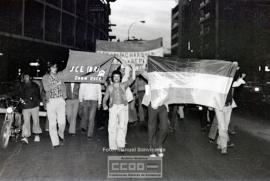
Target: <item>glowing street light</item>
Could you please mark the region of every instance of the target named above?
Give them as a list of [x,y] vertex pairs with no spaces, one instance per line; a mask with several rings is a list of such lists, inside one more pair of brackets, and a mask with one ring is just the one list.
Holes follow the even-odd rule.
[[130,31],[133,25],[140,22],[141,23],[145,23],[145,21],[143,20],[141,21],[136,21],[131,24],[130,25],[128,29],[128,39],[126,40],[130,40],[130,37],[129,39],[130,35]]
[[29,63],[30,66],[37,67],[41,65],[37,62],[33,62]]

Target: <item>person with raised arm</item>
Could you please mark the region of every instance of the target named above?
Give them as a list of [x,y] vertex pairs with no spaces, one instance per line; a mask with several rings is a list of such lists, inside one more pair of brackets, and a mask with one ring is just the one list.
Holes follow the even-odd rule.
[[[64,83],[62,80],[63,72],[57,72],[57,64],[55,63],[48,63],[48,73],[43,76],[42,81],[44,89],[46,93],[47,106],[47,114],[49,122],[49,132],[53,148],[55,148],[59,146],[64,144],[64,133],[66,124],[65,109],[66,101],[65,103],[66,95],[66,88]],[[58,124],[58,128],[57,130],[57,126]]]
[[[109,109],[109,124],[108,128],[109,138],[109,148],[112,150],[118,150],[123,151],[125,147],[126,142],[126,138],[128,119],[128,103],[126,95],[126,89],[132,84],[135,79],[135,69],[133,65],[132,70],[132,76],[129,77],[127,81],[123,82],[121,82],[122,78],[122,73],[118,70],[113,71],[112,74],[112,84],[108,86],[103,99],[103,107],[104,111]],[[108,108],[107,102],[109,98],[109,106]]]

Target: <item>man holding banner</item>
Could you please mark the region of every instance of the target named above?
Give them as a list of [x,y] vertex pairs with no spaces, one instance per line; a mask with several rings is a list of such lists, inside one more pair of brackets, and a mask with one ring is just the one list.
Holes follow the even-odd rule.
[[[155,156],[163,157],[164,155],[163,145],[166,139],[168,132],[169,127],[168,116],[168,105],[163,104],[156,107],[156,106],[151,103],[151,89],[149,85],[145,85],[145,94],[143,99],[142,102],[143,105],[148,106],[148,112],[149,116],[148,123],[148,142],[150,149],[151,152],[150,157],[157,157]],[[147,76],[148,77],[146,73],[142,74],[147,80]]]
[[231,87],[238,63],[220,60],[205,60],[181,59],[174,57],[166,58],[150,56],[148,59],[148,71],[147,75],[150,88],[150,93],[151,97],[150,100],[152,108],[158,108],[161,106],[169,104],[196,104],[214,108],[216,111],[218,123],[219,124],[220,136],[218,143],[222,153],[227,153],[227,141],[228,139],[227,132],[231,114],[231,109],[233,106],[230,94]]
[[103,101],[103,108],[104,110],[108,110],[107,102],[109,98],[109,124],[108,128],[109,136],[109,148],[112,150],[117,150],[124,151],[125,146],[126,142],[126,138],[128,119],[128,103],[126,95],[126,89],[132,84],[135,79],[135,69],[136,68],[132,67],[132,77],[128,77],[130,78],[125,82],[121,83],[122,75],[122,73],[118,70],[113,71],[112,74],[112,80],[113,84],[109,85],[105,93],[105,95]]
[[[219,149],[221,150],[221,154],[227,154],[227,150],[229,139],[228,130],[231,119],[232,109],[236,107],[236,104],[233,98],[233,90],[235,87],[239,87],[240,85],[245,83],[245,82],[241,76],[239,79],[234,81],[231,86],[226,99],[225,105],[222,110],[218,109],[215,109],[218,125],[218,131],[219,135],[217,140],[218,148]],[[238,63],[237,62],[233,62],[233,66],[234,64],[237,68],[238,67]]]
[[[53,147],[56,147],[63,144],[64,138],[64,132],[66,124],[65,114],[65,110],[66,88],[64,82],[75,83],[86,83],[101,84],[106,80],[110,70],[112,62],[115,58],[110,55],[103,55],[95,53],[89,52],[69,50],[69,56],[67,64],[65,69],[61,72],[57,72],[57,67],[56,63],[48,64],[48,74],[44,75],[42,81],[44,88],[46,92],[47,108],[47,112],[49,123],[49,132],[51,139]],[[87,136],[92,137],[92,128]]]

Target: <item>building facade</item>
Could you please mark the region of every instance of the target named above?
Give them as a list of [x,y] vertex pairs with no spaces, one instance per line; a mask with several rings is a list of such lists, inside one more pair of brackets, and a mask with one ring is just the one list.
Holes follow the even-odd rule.
[[[0,77],[1,80],[12,79],[16,76],[18,69],[33,71],[32,69],[36,69],[37,73],[43,74],[45,70],[45,65],[47,61],[54,60],[59,61],[63,65],[65,64],[68,56],[68,49],[91,51],[95,51],[95,44],[97,39],[104,40],[109,40],[110,22],[109,23],[110,8],[110,2],[102,0],[2,0],[0,3],[0,56],[1,62],[0,68],[3,73]],[[41,67],[29,67],[29,62],[38,62]]]
[[179,5],[177,5],[172,9],[171,18],[171,54],[173,55],[177,55],[178,53],[179,42],[179,38],[180,32],[178,31],[182,30],[179,27]]
[[[270,61],[270,46],[268,45],[270,41],[270,0],[229,0],[225,1],[217,0],[182,0],[172,11],[172,54],[184,58],[202,58],[221,59],[233,61],[238,61],[242,67],[248,71],[252,69],[255,70],[254,67],[262,66]],[[176,32],[175,27],[178,22],[178,32]],[[178,17],[175,20],[176,13]],[[178,40],[174,38],[178,36]]]

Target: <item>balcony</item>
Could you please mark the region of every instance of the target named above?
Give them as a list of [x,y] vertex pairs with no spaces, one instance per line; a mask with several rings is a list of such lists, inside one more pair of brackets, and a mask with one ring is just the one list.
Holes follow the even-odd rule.
[[201,36],[208,36],[206,35],[210,34],[210,27],[208,26],[202,29],[201,30],[199,34]]
[[172,35],[171,39],[174,40],[172,39],[178,38],[178,33],[173,35]]
[[172,19],[178,19],[179,12],[178,11],[172,15]]
[[201,36],[205,35],[204,34],[204,30],[201,30],[199,34]]
[[199,22],[200,23],[202,23],[210,19],[211,15],[210,17],[210,12],[206,13],[203,17],[200,17]]
[[178,23],[173,23],[172,28],[173,29],[177,28],[178,27]]
[[171,45],[171,49],[177,48],[178,47],[178,43],[173,44]]
[[199,10],[200,10],[204,8],[210,4],[210,0],[204,0],[200,3]]

